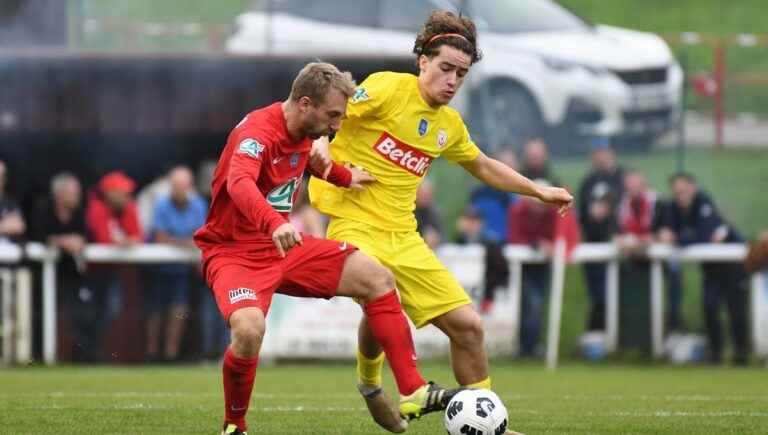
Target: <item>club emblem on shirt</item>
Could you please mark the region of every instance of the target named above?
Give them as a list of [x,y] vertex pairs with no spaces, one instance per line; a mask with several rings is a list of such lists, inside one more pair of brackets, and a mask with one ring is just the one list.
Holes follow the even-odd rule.
[[246,154],[254,158],[258,158],[261,153],[265,150],[264,146],[254,139],[250,138],[246,138],[239,144],[237,152],[239,153]]
[[423,118],[421,118],[419,122],[418,131],[418,132],[420,136],[424,136],[426,133],[428,129],[428,121]]
[[351,99],[351,103],[355,103],[368,100],[370,98],[365,88],[359,87],[358,87],[355,92]]
[[299,153],[293,153],[290,160],[290,166],[291,168],[295,168],[298,166],[299,158]]
[[447,134],[445,130],[441,129],[440,129],[437,136],[437,144],[438,148],[443,148],[447,142]]

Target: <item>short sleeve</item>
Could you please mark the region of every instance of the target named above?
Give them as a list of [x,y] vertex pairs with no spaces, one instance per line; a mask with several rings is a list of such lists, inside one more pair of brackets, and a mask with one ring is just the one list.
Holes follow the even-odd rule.
[[397,87],[396,79],[397,74],[389,72],[380,72],[369,75],[356,89],[355,92],[348,102],[347,107],[347,117],[352,118],[358,118],[379,116],[386,110]]
[[460,125],[458,140],[449,143],[449,146],[443,151],[442,156],[451,161],[458,163],[466,162],[474,160],[481,154],[479,149],[472,139],[465,124],[458,114],[456,125]]

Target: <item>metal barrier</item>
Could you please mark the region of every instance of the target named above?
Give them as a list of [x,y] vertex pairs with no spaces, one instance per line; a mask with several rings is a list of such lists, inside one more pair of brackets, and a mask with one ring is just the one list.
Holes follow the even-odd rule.
[[[548,259],[543,254],[524,245],[508,245],[503,249],[510,266],[509,296],[511,301],[514,330],[510,332],[516,337],[519,331],[522,288],[521,277],[523,264],[553,262],[553,274],[547,349],[547,366],[556,367],[566,259],[564,244],[558,243],[555,258]],[[682,261],[722,261],[741,262],[746,254],[746,246],[739,244],[695,245],[679,249],[669,245],[651,245],[647,251],[651,264],[651,329],[653,356],[662,356],[663,340],[663,261],[673,258]],[[19,262],[24,258],[42,263],[43,311],[43,358],[46,364],[56,363],[56,263],[59,251],[38,243],[29,243],[22,248],[15,245],[0,245],[0,264],[11,265]],[[127,247],[94,244],[86,246],[83,258],[90,263],[132,264],[143,263],[197,263],[200,257],[196,250],[174,246],[154,244]],[[619,264],[621,254],[615,245],[610,242],[578,245],[571,254],[569,263],[607,262],[608,276],[606,288],[606,343],[609,351],[616,350],[618,342],[619,293]],[[443,245],[436,250],[438,255],[457,277],[464,287],[482,286],[484,249],[480,246]],[[762,283],[760,274],[753,276],[752,302],[753,338],[756,344],[763,342],[760,329],[763,314],[759,309],[763,297],[760,291]],[[25,310],[32,309],[27,305],[21,304]],[[18,312],[17,319],[25,316]]]

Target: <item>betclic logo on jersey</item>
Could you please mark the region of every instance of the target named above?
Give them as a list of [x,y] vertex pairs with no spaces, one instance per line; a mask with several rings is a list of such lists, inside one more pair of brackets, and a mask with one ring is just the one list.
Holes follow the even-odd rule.
[[373,149],[391,163],[404,169],[412,174],[420,177],[425,175],[431,164],[433,158],[426,154],[396,139],[384,131],[373,147]]

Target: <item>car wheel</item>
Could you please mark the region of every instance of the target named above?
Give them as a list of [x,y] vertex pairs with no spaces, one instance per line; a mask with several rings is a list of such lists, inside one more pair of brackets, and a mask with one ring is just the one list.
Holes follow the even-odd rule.
[[472,104],[473,126],[475,131],[482,132],[483,144],[493,151],[503,148],[510,148],[519,149],[528,139],[542,136],[542,122],[538,105],[526,89],[517,84],[505,82],[487,84],[473,93]]

